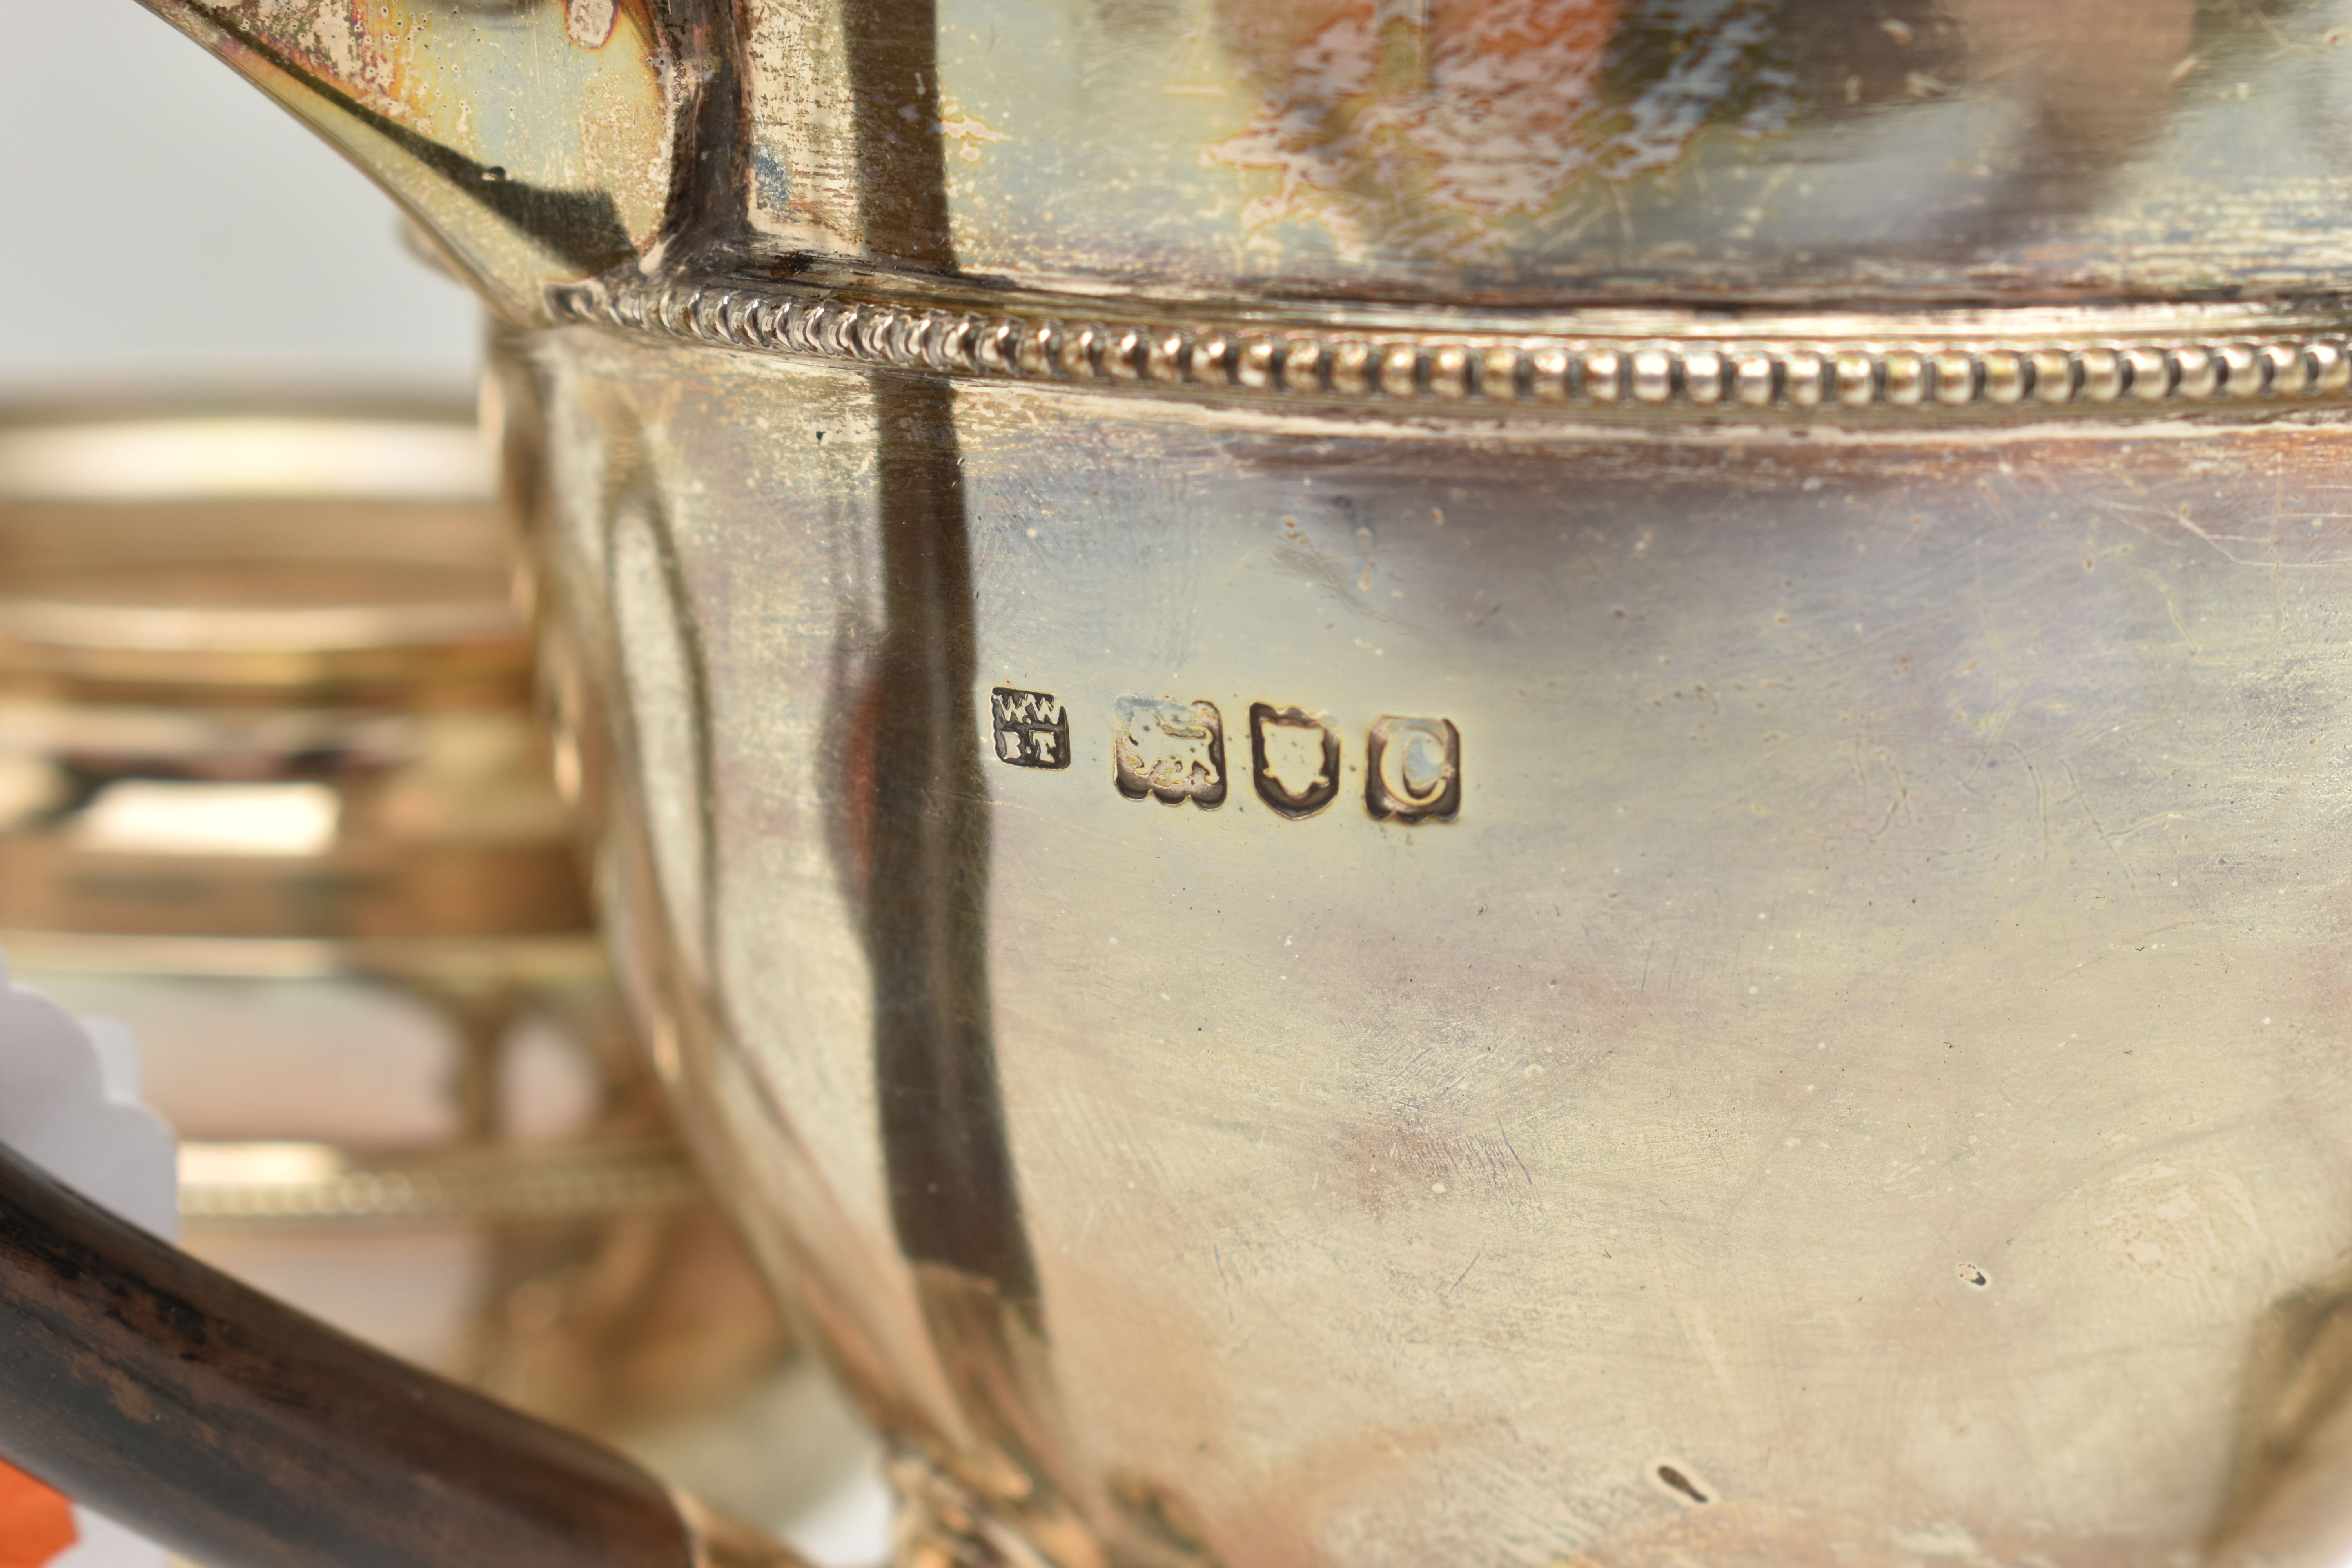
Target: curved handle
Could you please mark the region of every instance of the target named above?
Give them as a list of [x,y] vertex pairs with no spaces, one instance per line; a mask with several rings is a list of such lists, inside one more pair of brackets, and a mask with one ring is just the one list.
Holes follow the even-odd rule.
[[243,1568],[688,1568],[793,1561],[780,1548],[746,1544],[620,1455],[415,1369],[247,1288],[102,1210],[0,1147],[0,1458],[191,1558]]

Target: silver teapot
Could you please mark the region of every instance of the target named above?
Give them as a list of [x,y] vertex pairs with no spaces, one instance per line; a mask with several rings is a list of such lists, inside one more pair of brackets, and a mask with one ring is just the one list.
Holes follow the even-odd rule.
[[[373,174],[497,317],[491,378],[559,742],[591,821],[607,936],[698,1153],[782,1294],[899,1457],[905,1563],[1015,1568],[2314,1563],[2352,1548],[2352,1123],[2341,942],[2352,920],[2352,525],[2340,500],[2352,381],[2352,9],[2312,0],[149,0]],[[0,1453],[207,1551],[292,1542],[268,1562],[685,1563],[770,1552],[599,1455],[342,1354],[17,1175],[0,1227],[0,1304],[25,1324]]]

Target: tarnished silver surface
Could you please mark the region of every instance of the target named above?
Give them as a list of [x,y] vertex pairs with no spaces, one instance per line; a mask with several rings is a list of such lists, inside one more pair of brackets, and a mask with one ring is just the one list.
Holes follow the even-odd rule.
[[[2341,403],[2352,386],[2352,363],[2337,313],[2254,306],[1962,314],[1903,323],[1917,335],[1888,345],[1885,321],[1850,312],[1733,323],[1654,310],[1577,318],[1538,332],[1499,312],[1415,326],[1356,311],[1337,330],[1310,315],[1161,309],[1157,319],[1121,319],[1118,302],[980,294],[921,300],[855,275],[825,284],[622,280],[557,289],[549,297],[560,318],[696,343],[807,356],[856,366],[1317,407],[1472,406],[1488,412],[1717,410],[1748,417],[1843,409],[1890,415],[2076,407],[2110,419],[2219,403]],[[1072,316],[1094,305],[1108,321]]]
[[[1395,1564],[2336,1563],[2352,1545],[2352,1410],[2345,1407],[2352,1145],[2343,1044],[2347,661],[2340,99],[2352,59],[2330,5],[1081,4],[249,6],[158,2],[378,168],[507,311],[494,382],[529,537],[555,716],[600,831],[609,931],[700,1149],[870,1414],[905,1449],[910,1563]],[[551,86],[586,68],[477,70],[498,47],[606,49],[666,105],[623,164],[543,159],[530,200],[481,189],[496,149],[614,127]],[[623,170],[666,172],[658,236],[583,219]],[[388,149],[345,133],[371,114],[412,138]]]
[[[791,1236],[837,1337],[898,1426],[969,1461],[1000,1445],[1068,1489],[1171,1488],[1206,1545],[1229,1561],[1822,1561],[1950,1551],[2131,1563],[2201,1542],[2226,1504],[2261,1327],[2343,1253],[2348,1128],[2336,1099],[2331,802],[2343,795],[2341,542],[2331,437],[2301,429],[1920,441],[1675,443],[1235,429],[1175,411],[975,384],[939,397],[926,444],[952,430],[967,531],[917,543],[883,521],[893,408],[861,376],[737,359],[701,365],[583,334],[531,346],[555,418],[551,588],[594,678],[629,693],[610,800],[646,824],[640,897],[619,930],[665,959],[685,1070],[766,1230]],[[1223,804],[1127,798],[1112,765],[1121,702],[1213,704],[1224,726]],[[1459,814],[1405,826],[1367,810],[1368,731],[1388,714],[1459,728]],[[1326,715],[1341,753],[1337,796],[1301,820],[1247,774],[1249,712],[1261,701]],[[1007,766],[993,742],[993,689],[1041,691],[1069,720],[1067,768]],[[940,626],[907,648],[908,618],[970,607],[968,665]],[[969,576],[937,603],[907,603],[954,543]],[[605,510],[663,471],[699,482]],[[1020,1429],[991,1404],[1021,1370]]]

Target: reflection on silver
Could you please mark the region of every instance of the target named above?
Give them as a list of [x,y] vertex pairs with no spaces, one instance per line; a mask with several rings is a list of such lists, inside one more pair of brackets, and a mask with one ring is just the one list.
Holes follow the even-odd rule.
[[2339,489],[2352,373],[2352,201],[2336,6],[2157,0],[1393,5],[1382,0],[743,5],[719,25],[620,7],[614,35],[548,0],[483,13],[460,48],[439,5],[154,3],[217,48],[232,18],[291,60],[268,84],[419,211],[503,315],[496,375],[547,649],[624,974],[729,1198],[903,1458],[908,1563],[1102,1568],[2007,1562],[2339,1561],[2352,1462],[2330,1315],[2352,1230],[2338,936],[2352,721]]
[[661,1144],[543,1148],[361,1162],[337,1147],[317,1143],[185,1142],[179,1148],[181,1214],[189,1222],[370,1221],[427,1224],[452,1222],[505,1224],[575,1221],[684,1205],[700,1196],[694,1176],[675,1151]]

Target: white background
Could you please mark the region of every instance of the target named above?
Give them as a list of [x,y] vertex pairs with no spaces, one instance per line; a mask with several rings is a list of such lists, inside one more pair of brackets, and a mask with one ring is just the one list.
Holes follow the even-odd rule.
[[0,396],[15,400],[58,388],[145,383],[289,382],[471,393],[477,339],[476,309],[460,288],[413,259],[398,242],[396,211],[362,176],[232,72],[131,0],[0,0]]

